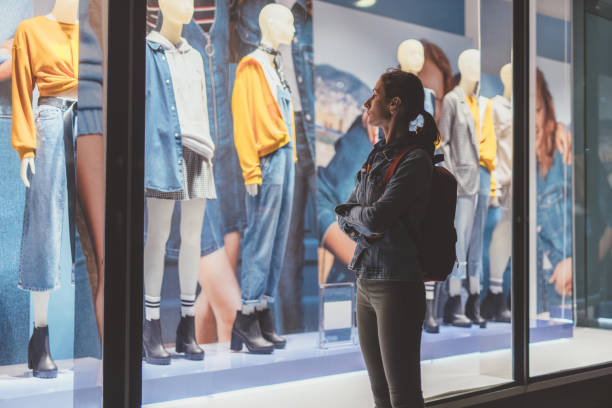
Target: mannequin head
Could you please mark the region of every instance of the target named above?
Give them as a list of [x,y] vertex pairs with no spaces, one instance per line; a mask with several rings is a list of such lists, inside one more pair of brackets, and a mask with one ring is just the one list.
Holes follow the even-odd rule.
[[159,0],[159,5],[163,18],[164,23],[167,22],[177,25],[184,25],[190,22],[194,13],[194,0]]
[[504,86],[504,97],[510,100],[512,93],[512,64],[508,63],[501,68],[500,73],[500,77],[502,82]]
[[468,49],[461,53],[458,59],[458,67],[461,74],[461,81],[468,81],[472,83],[478,82],[480,78],[480,51],[475,49]]
[[261,43],[278,51],[279,44],[290,44],[295,33],[293,13],[286,7],[279,4],[269,4],[262,9],[259,15],[259,24],[262,35]]
[[54,7],[51,14],[57,21],[68,23],[76,23],[78,20],[78,12],[79,0],[56,0]]
[[397,52],[397,58],[402,70],[416,75],[422,70],[425,59],[425,53],[423,45],[419,40],[410,39],[402,42],[399,46]]

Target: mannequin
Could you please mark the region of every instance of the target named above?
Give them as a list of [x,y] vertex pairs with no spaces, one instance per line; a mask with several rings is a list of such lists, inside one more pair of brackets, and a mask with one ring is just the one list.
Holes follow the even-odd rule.
[[[181,37],[183,26],[191,21],[194,11],[194,0],[160,0],[159,5],[164,20],[160,32],[152,31],[147,37],[147,91],[154,95],[165,93],[166,102],[148,101],[146,113],[149,123],[146,134],[146,187],[148,222],[147,238],[144,250],[145,318],[143,333],[144,359],[151,364],[165,365],[170,364],[171,359],[162,342],[160,317],[161,289],[163,279],[165,248],[169,236],[175,201],[181,201],[181,242],[178,265],[181,296],[181,319],[177,329],[176,350],[190,360],[203,360],[204,353],[195,340],[194,306],[200,257],[200,243],[206,200],[216,198],[212,168],[212,160],[214,148],[208,123],[204,64],[201,54],[190,46],[185,39]],[[160,125],[153,114],[167,115],[167,120]],[[174,156],[179,140],[182,147],[182,155]],[[177,184],[168,181],[167,174],[172,174]],[[168,90],[165,84],[172,84],[172,95]]]
[[[470,327],[473,323],[485,329],[487,323],[480,315],[480,276],[482,272],[482,245],[486,215],[491,189],[491,172],[495,167],[496,140],[493,127],[490,101],[476,96],[476,89],[480,76],[480,52],[475,49],[468,49],[461,53],[458,60],[458,65],[461,75],[460,83],[444,97],[439,124],[442,140],[441,149],[445,156],[444,164],[458,179],[458,193],[455,226],[457,233],[457,263],[447,281],[449,295],[444,308],[444,323],[460,327]],[[466,285],[469,294],[464,313],[461,303],[461,285]]]
[[503,275],[510,258],[511,252],[512,174],[512,66],[510,62],[501,68],[500,77],[504,87],[503,95],[497,95],[492,100],[492,108],[493,118],[498,145],[497,154],[497,166],[494,172],[494,176],[498,185],[501,217],[492,234],[490,250],[490,285],[482,306],[482,314],[485,319],[501,322],[511,322],[511,316],[503,292]]
[[278,335],[275,330],[271,307],[277,288],[285,252],[292,206],[296,154],[295,147],[293,110],[290,91],[281,69],[278,48],[280,44],[290,44],[295,32],[292,13],[287,7],[277,4],[268,4],[259,13],[259,24],[262,35],[259,48],[243,58],[238,65],[232,100],[232,107],[234,122],[234,137],[247,192],[247,216],[248,224],[243,241],[242,304],[233,326],[231,346],[232,350],[240,351],[245,343],[250,352],[261,353],[271,353],[276,348],[285,348],[286,340]]
[[[65,206],[69,207],[71,243],[74,243],[74,193],[76,188],[74,178],[74,144],[76,111],[75,104],[78,93],[78,0],[57,0],[52,12],[48,15],[25,20],[19,25],[13,44],[13,93],[13,121],[12,142],[20,157],[20,176],[27,189],[20,268],[19,284],[22,289],[31,291],[34,309],[34,330],[28,346],[28,367],[33,370],[33,376],[41,378],[56,378],[58,369],[51,357],[47,321],[50,291],[57,288],[60,265],[61,234]],[[32,111],[32,92],[34,85],[38,85],[40,94],[38,111]],[[46,121],[40,124],[34,120],[44,114]],[[66,75],[57,76],[57,68]],[[41,239],[41,230],[45,231],[45,239]],[[36,176],[37,163],[40,171]],[[39,263],[33,265],[33,258]],[[74,262],[74,244],[72,253]]]
[[[414,39],[409,39],[402,42],[399,46],[397,52],[397,57],[401,70],[418,76],[424,66],[425,58],[425,51],[421,42]],[[424,323],[424,330],[429,333],[439,333],[439,326],[437,322],[436,303],[435,304],[437,286],[435,282],[425,282],[426,296],[426,315]],[[435,96],[434,91],[428,88],[424,88],[425,94],[425,110],[435,117]]]

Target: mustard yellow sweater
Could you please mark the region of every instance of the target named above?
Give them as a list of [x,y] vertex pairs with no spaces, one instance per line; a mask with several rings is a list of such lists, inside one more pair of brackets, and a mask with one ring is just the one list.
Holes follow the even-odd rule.
[[486,168],[491,174],[491,195],[494,195],[496,188],[496,184],[493,178],[492,172],[496,166],[497,142],[494,127],[492,112],[492,104],[490,99],[488,101],[481,124],[481,119],[480,109],[477,98],[473,96],[468,96],[466,100],[475,122],[475,127],[480,149],[480,165]]
[[[261,184],[262,182],[259,158],[271,153],[284,146],[291,141],[291,137],[281,113],[280,108],[269,86],[262,67],[254,57],[246,56],[240,62],[237,68],[232,98],[232,108],[234,128],[234,139],[236,148],[241,166],[245,184]],[[291,126],[291,135],[295,134],[293,113],[292,111]],[[295,140],[292,145],[294,154],[294,160],[297,161]]]
[[32,93],[35,85],[37,85],[41,96],[53,96],[78,86],[78,69],[79,57],[78,53],[79,31],[79,24],[60,23],[43,16],[39,16],[24,21],[18,26],[14,39],[12,51],[12,145],[22,158],[35,157],[36,143],[36,131],[34,122],[32,106],[33,98]]

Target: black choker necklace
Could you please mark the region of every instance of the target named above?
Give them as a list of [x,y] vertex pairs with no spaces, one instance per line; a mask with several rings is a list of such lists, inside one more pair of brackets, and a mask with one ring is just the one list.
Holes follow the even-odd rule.
[[271,47],[261,44],[257,47],[264,52],[268,54],[273,56],[274,67],[277,74],[283,87],[291,92],[289,85],[285,78],[282,65],[282,61],[280,51],[276,50]]
[[267,53],[271,55],[276,56],[280,54],[280,52],[279,51],[274,49],[271,47],[261,44],[260,44],[258,48]]

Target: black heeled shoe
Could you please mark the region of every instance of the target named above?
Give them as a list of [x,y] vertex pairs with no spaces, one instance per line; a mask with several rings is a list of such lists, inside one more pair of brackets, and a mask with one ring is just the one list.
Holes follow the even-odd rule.
[[163,345],[161,333],[161,326],[160,319],[155,319],[149,320],[145,319],[143,331],[143,357],[148,364],[161,365],[169,365],[171,362],[171,357]]
[[244,314],[240,311],[237,311],[236,318],[232,330],[230,349],[234,351],[241,351],[244,344],[251,353],[258,354],[271,354],[274,350],[274,344],[266,340],[262,335],[261,329],[257,317],[255,313],[248,314]]
[[486,320],[481,317],[480,312],[480,294],[470,294],[466,303],[466,308],[465,313],[467,317],[471,320],[473,324],[477,325],[481,328],[486,328],[487,324]]
[[186,359],[193,360],[204,360],[204,351],[197,343],[195,336],[195,329],[194,316],[183,316],[177,328],[176,347],[176,351],[179,353],[184,353]]
[[473,322],[466,316],[462,313],[461,308],[461,298],[460,294],[455,296],[449,296],[444,306],[444,313],[443,320],[444,324],[451,325],[456,326],[454,327],[470,328]]
[[490,291],[489,290],[481,305],[481,316],[487,320],[498,322],[510,323],[512,315],[508,309],[506,300],[503,292],[495,294]]
[[435,334],[439,333],[439,325],[436,318],[435,307],[435,299],[426,299],[426,312],[423,327],[425,332]]
[[58,369],[51,356],[49,342],[49,333],[48,326],[42,327],[34,327],[34,330],[28,345],[28,368],[33,370],[33,377],[49,379],[57,377]]
[[272,343],[276,349],[284,349],[286,345],[286,339],[280,336],[275,330],[275,326],[273,317],[272,312],[269,307],[265,309],[260,311],[256,311],[257,318],[260,326],[263,338],[268,341]]

